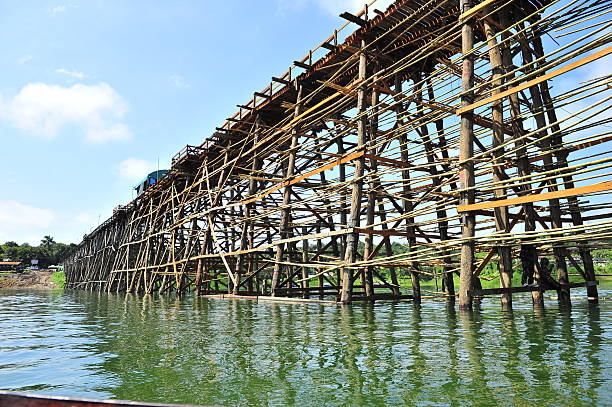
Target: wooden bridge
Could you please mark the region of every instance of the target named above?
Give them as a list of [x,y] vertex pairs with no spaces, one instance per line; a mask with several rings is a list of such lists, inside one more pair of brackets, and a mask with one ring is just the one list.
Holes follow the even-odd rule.
[[[589,300],[597,301],[596,275],[590,251],[612,245],[612,140],[609,111],[612,75],[592,76],[580,83],[577,79],[612,51],[608,0],[398,0],[385,10],[378,10],[372,1],[357,14],[342,13],[346,23],[244,104],[199,146],[187,146],[174,157],[168,174],[139,197],[114,211],[113,216],[88,235],[64,261],[68,287],[114,292],[226,294],[288,298],[324,298],[345,303],[358,300],[410,298],[420,302],[422,279],[441,278],[444,298],[452,302],[458,295],[460,307],[470,307],[475,296],[500,293],[503,305],[510,306],[513,292],[531,292],[536,305],[541,304],[543,290],[557,290],[560,301],[570,302],[570,287],[587,287]],[[500,289],[481,289],[482,272],[492,265],[499,271]],[[512,287],[512,273],[524,273],[526,286]],[[581,282],[570,283],[570,273],[579,274]]]

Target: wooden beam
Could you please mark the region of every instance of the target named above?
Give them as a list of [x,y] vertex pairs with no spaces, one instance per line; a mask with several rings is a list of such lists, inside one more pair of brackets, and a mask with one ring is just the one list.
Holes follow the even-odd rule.
[[268,195],[286,186],[292,185],[312,176],[341,164],[351,161],[364,155],[364,151],[360,151],[351,154],[329,163],[321,167],[315,169],[305,174],[296,177],[288,181],[283,182],[278,184],[259,195],[250,199],[240,202],[244,205],[259,200]]
[[269,99],[273,98],[272,97],[271,95],[258,92],[254,92],[254,95],[257,96]]
[[499,0],[486,0],[481,3],[463,13],[459,16],[459,22],[463,23],[466,20],[473,16],[477,13],[481,11],[486,7]]
[[361,27],[363,27],[367,25],[366,21],[350,13],[346,12],[339,14],[339,16],[347,20],[360,26]]
[[272,76],[272,81],[286,85],[291,85],[291,82],[281,78],[273,77]]
[[532,194],[520,197],[500,200],[477,203],[469,205],[459,205],[457,208],[457,212],[464,212],[501,207],[548,200],[580,195],[611,190],[612,190],[612,181],[608,181],[587,186],[555,191],[546,193]]
[[401,161],[387,158],[372,154],[365,154],[364,156],[365,158],[378,161],[388,166],[398,168],[412,168],[415,166],[414,165]]
[[325,48],[331,51],[335,51],[337,50],[337,46],[331,44],[327,42],[325,42],[321,44],[321,47]]
[[312,66],[299,61],[294,61],[293,64],[298,67],[302,68],[309,71],[312,70]]
[[593,54],[572,63],[543,75],[537,77],[531,80],[509,89],[498,94],[478,101],[467,106],[463,106],[456,111],[456,115],[460,115],[463,113],[468,112],[474,109],[526,89],[560,75],[587,64],[612,53],[612,46],[610,46]]

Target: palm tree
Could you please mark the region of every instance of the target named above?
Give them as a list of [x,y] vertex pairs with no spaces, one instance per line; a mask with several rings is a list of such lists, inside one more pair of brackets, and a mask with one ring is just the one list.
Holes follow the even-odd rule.
[[56,243],[53,237],[47,235],[42,238],[40,248],[42,249],[41,251],[44,257],[42,260],[45,264],[52,262],[54,257],[54,252],[56,247]]

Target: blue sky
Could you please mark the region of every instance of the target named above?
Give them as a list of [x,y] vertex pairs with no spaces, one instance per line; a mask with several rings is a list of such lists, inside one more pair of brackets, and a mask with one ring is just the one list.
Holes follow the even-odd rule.
[[186,144],[199,144],[236,109],[236,104],[248,102],[254,91],[266,86],[272,75],[281,75],[294,60],[300,58],[344,22],[337,15],[342,11],[359,9],[362,2],[353,0],[183,1],[19,1],[0,0],[0,58],[3,68],[0,78],[0,130],[3,154],[0,163],[0,242],[11,240],[36,244],[47,233],[64,242],[79,242],[82,236],[110,215],[115,205],[128,202],[132,196],[132,186],[159,162],[166,168],[171,157]]

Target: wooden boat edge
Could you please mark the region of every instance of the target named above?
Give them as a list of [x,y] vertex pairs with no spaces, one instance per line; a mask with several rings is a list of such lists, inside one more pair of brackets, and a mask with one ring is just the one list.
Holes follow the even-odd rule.
[[123,400],[100,399],[60,396],[8,391],[4,391],[0,390],[0,407],[86,407],[109,406],[129,406],[152,407],[205,407],[200,405],[173,404],[149,402],[143,402]]

